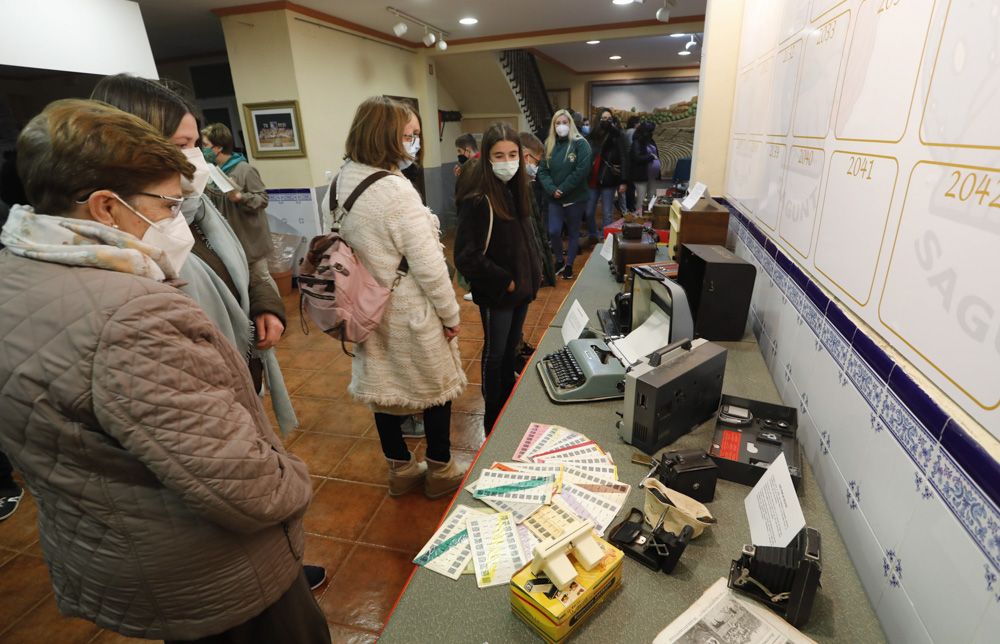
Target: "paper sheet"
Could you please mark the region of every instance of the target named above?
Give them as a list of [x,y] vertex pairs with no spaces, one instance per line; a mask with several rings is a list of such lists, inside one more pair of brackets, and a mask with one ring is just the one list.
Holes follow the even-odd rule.
[[759,546],[786,547],[798,534],[806,524],[788,469],[784,453],[774,460],[765,473],[744,500],[751,533],[751,544]]
[[452,579],[458,579],[471,561],[471,545],[468,537],[467,524],[468,517],[485,515],[483,513],[464,505],[458,505],[452,513],[436,531],[414,559],[413,563],[432,570]]
[[[543,504],[535,503],[524,503],[512,502],[499,498],[486,497],[478,500],[481,501],[497,512],[506,512],[511,514],[516,523],[521,523],[539,508]],[[476,485],[475,481],[464,488],[471,494],[475,495]]]
[[541,541],[558,537],[582,519],[557,497],[551,505],[542,506],[525,521],[521,524]]
[[648,318],[636,329],[629,333],[626,337],[612,341],[609,347],[615,350],[619,354],[626,365],[635,363],[645,356],[668,345],[670,341],[670,316],[659,307],[654,307]]
[[699,199],[703,196],[706,191],[706,185],[698,181],[689,191],[688,195],[681,203],[684,210],[691,210],[696,205]]
[[528,557],[523,551],[515,522],[509,513],[501,513],[494,515],[479,517],[470,517],[467,523],[477,581],[477,585],[481,588],[507,584],[514,573],[527,563]]
[[527,461],[526,456],[534,445],[545,435],[550,431],[552,426],[536,423],[532,423],[526,431],[519,444],[513,456],[513,461]]
[[481,471],[474,494],[475,498],[482,500],[486,498],[498,498],[508,502],[542,504],[550,502],[553,494],[556,481],[556,477],[551,474],[543,474],[514,472],[492,469],[486,469]]
[[561,329],[563,343],[567,344],[572,340],[579,338],[583,331],[588,325],[590,321],[588,316],[578,300],[574,300]]
[[613,522],[624,502],[624,498],[618,503],[583,489],[573,484],[568,484],[563,486],[562,490],[556,498],[560,500],[578,516],[582,519],[591,521],[599,535],[603,536],[606,530]]
[[550,452],[546,452],[532,457],[533,461],[543,463],[558,462],[567,463],[565,462],[577,461],[587,463],[604,462],[608,462],[608,458],[605,452],[592,441],[580,445],[557,449]]
[[219,167],[211,164],[208,166],[210,178],[223,194],[227,194],[236,189]]
[[608,233],[605,239],[600,252],[600,256],[607,261],[611,261],[613,258],[613,233]]

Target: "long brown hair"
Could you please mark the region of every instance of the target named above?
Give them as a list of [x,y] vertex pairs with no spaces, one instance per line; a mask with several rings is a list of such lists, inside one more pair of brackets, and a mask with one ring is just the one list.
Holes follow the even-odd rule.
[[[531,215],[531,197],[527,174],[524,170],[523,152],[520,142],[519,134],[507,124],[498,122],[490,126],[483,135],[481,147],[482,152],[481,156],[464,166],[458,182],[456,198],[456,202],[477,201],[487,196],[496,216],[505,219],[525,218]],[[515,212],[510,212],[505,192],[505,185],[493,172],[489,156],[494,145],[502,141],[508,141],[517,145],[519,165],[517,172],[508,183],[514,196]]]
[[159,82],[127,74],[118,74],[105,77],[98,82],[91,94],[90,99],[104,102],[136,116],[144,120],[160,131],[163,136],[169,139],[177,130],[183,117],[188,113],[195,114],[195,108],[186,98],[176,91]]
[[408,157],[403,145],[402,137],[407,123],[415,112],[405,103],[383,96],[373,96],[361,103],[356,112],[346,142],[345,158],[368,165],[388,170],[397,169],[399,162]]

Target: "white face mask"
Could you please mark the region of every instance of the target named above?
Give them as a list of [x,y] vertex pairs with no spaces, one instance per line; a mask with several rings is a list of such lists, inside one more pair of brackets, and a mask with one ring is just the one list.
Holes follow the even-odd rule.
[[564,123],[556,124],[555,130],[557,135],[561,137],[569,136],[570,129],[569,125]]
[[492,168],[494,173],[499,179],[505,183],[509,181],[516,173],[520,165],[518,160],[513,161],[491,162]]
[[204,191],[209,178],[209,167],[200,148],[196,147],[182,150],[184,155],[191,164],[195,166],[195,172],[193,178],[190,180],[183,176],[181,178],[182,191],[185,197],[200,197]]
[[133,213],[150,225],[140,240],[151,246],[161,249],[165,253],[167,262],[173,270],[175,275],[179,275],[180,270],[188,257],[194,244],[194,238],[183,215],[178,211],[176,215],[170,218],[154,222],[139,212],[116,194],[114,196]]
[[525,169],[529,177],[534,178],[536,177],[538,170],[538,166],[535,164],[525,163]]
[[420,149],[420,140],[419,136],[414,136],[411,142],[404,142],[403,147],[407,154],[411,158],[406,158],[400,161],[399,164],[400,169],[403,170],[407,168],[413,164]]

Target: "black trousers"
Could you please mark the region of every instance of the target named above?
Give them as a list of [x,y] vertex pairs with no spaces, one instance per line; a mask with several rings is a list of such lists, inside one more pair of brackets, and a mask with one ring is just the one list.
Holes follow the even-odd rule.
[[485,338],[482,359],[482,390],[485,403],[485,412],[484,425],[486,434],[489,435],[516,382],[516,359],[529,304],[527,301],[515,307],[500,309],[480,306]]
[[330,644],[331,640],[328,626],[324,615],[313,596],[303,571],[285,594],[276,602],[260,614],[244,623],[217,634],[194,640],[166,640],[164,644],[180,644],[185,641],[200,644],[284,644],[293,642],[297,644]]
[[5,492],[15,492],[19,487],[13,479],[13,468],[11,463],[4,453],[0,452],[0,496],[3,496]]
[[[450,435],[451,401],[441,405],[423,410],[423,417],[427,444],[426,457],[435,461],[447,463],[450,459]],[[375,412],[375,421],[384,455],[390,459],[405,461],[410,459],[409,449],[403,438],[401,427],[405,417]]]

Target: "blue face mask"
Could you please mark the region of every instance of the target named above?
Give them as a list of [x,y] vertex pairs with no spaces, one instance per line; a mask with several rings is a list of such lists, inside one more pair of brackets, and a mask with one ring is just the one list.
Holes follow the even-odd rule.
[[581,130],[582,134],[586,135],[590,135],[591,129],[589,125],[582,125]]

